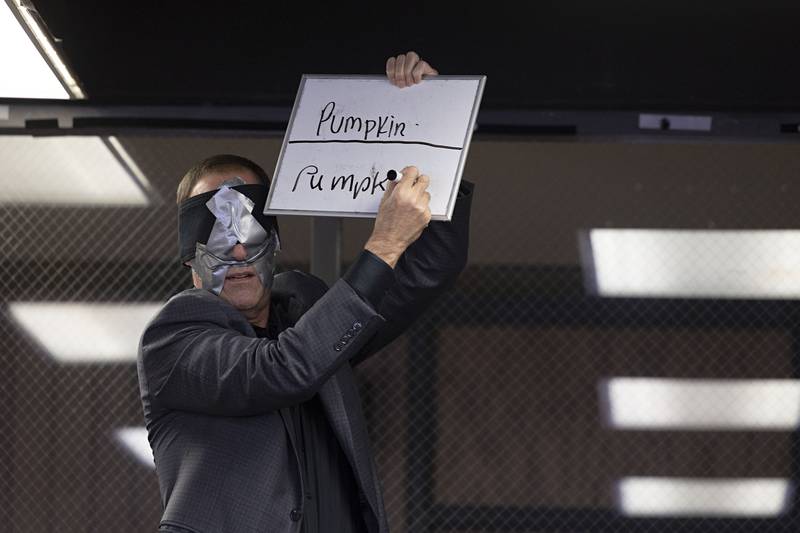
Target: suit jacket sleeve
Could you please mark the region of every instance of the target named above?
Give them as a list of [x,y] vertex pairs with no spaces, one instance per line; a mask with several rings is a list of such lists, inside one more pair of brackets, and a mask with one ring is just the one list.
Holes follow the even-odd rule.
[[434,300],[453,284],[466,265],[468,253],[470,215],[474,184],[467,181],[462,181],[451,221],[435,221],[430,223],[418,240],[413,243],[400,258],[394,270],[395,281],[385,295],[379,306],[379,313],[386,321],[351,362],[356,365],[399,336],[432,304]]
[[229,416],[257,414],[296,404],[310,399],[333,373],[359,351],[373,334],[382,321],[373,308],[363,301],[346,282],[340,280],[301,317],[294,326],[285,330],[274,340],[257,338],[241,313],[217,297],[203,290],[186,291],[172,299],[146,329],[141,341],[139,358],[140,374],[146,382],[143,389],[153,403],[166,408]]

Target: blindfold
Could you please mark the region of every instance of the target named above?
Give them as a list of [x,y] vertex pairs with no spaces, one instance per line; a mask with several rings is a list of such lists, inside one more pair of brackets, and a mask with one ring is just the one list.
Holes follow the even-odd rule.
[[[184,263],[194,258],[197,242],[206,245],[217,217],[209,210],[206,204],[219,190],[213,190],[184,200],[179,206],[179,247],[180,261]],[[248,197],[254,204],[251,214],[268,233],[273,229],[278,232],[277,219],[273,216],[264,215],[263,211],[269,189],[264,184],[248,184],[246,185],[239,185],[230,188]]]

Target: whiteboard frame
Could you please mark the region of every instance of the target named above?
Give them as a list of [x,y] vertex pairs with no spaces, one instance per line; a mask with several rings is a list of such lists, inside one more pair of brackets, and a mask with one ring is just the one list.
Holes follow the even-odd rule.
[[[275,188],[273,185],[283,161],[283,157],[287,146],[306,81],[310,79],[352,79],[387,80],[386,75],[343,75],[303,74],[301,79],[279,155],[272,177],[270,188],[263,214],[272,215],[290,215],[358,218],[375,218],[377,214],[372,212],[334,211],[324,211],[293,209],[270,209]],[[448,201],[446,214],[433,216],[431,220],[447,221],[451,219],[464,168],[482,97],[486,79],[486,75],[437,75],[435,76],[426,76],[422,79],[452,80],[474,80],[479,82],[468,125],[463,142],[455,179]]]

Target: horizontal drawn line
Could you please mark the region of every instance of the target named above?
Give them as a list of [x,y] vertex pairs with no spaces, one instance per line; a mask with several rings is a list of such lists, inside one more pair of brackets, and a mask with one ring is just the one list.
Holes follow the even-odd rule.
[[453,150],[462,150],[462,147],[441,145],[420,141],[380,141],[350,140],[293,140],[288,142],[289,144],[302,143],[349,143],[372,144],[372,143],[379,144],[410,144],[423,145],[438,148]]

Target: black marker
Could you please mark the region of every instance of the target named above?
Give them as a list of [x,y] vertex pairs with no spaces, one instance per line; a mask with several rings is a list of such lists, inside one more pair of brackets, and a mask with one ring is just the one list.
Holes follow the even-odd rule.
[[397,175],[398,175],[396,171],[392,169],[387,172],[387,177],[390,181],[394,181],[397,177]]

